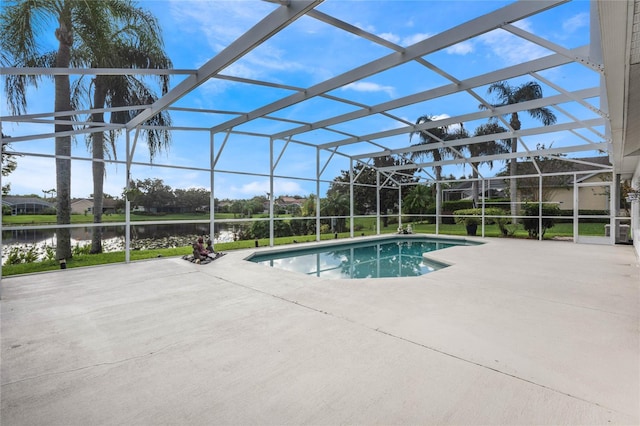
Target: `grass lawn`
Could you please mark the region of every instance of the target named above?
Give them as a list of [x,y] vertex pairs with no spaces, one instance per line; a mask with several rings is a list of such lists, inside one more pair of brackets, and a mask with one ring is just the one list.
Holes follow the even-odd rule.
[[[56,224],[56,215],[3,215],[1,223],[5,226],[34,225],[41,225]],[[132,213],[130,217],[132,221],[191,220],[209,220],[209,214],[205,213],[164,214],[160,215],[143,215]],[[89,214],[75,214],[71,215],[71,224],[93,223],[93,216]],[[102,216],[103,223],[118,222],[126,222],[125,214],[106,214]],[[222,214],[215,214],[215,219],[236,219],[234,213]],[[268,215],[253,215],[257,218],[264,217],[268,217]]]
[[[77,254],[65,264],[70,268],[124,262],[125,258],[125,252],[112,252],[99,254]],[[2,275],[6,276],[55,270],[60,269],[59,263],[54,260],[45,260],[40,262],[25,263],[2,266]],[[144,250],[132,250],[129,257],[133,261],[161,257],[177,257],[190,254],[192,250],[188,245],[184,247]],[[51,220],[55,223],[55,216],[39,215],[21,215],[19,216],[3,216],[3,224],[8,225],[46,224]],[[573,223],[558,223],[545,232],[544,239],[550,239],[556,237],[573,238]],[[375,218],[357,218],[355,236],[376,234]],[[255,247],[255,240],[242,240],[225,243],[217,243],[215,247],[217,251],[227,251]],[[580,235],[604,236],[604,223],[580,223]],[[274,244],[279,245],[315,241],[315,235],[306,235],[275,238]],[[463,225],[453,224],[440,224],[439,233],[445,235],[466,236],[466,230]],[[437,225],[418,222],[411,224],[415,233],[435,234]],[[209,215],[186,215],[182,214],[161,216],[167,220],[181,220],[206,219]],[[502,237],[497,225],[485,225],[485,237]],[[92,221],[92,216],[78,215],[72,215],[72,223],[84,223]],[[397,232],[397,223],[381,228],[381,234],[388,234]],[[106,222],[117,222],[124,221],[124,215],[110,215],[104,217]],[[158,216],[132,215],[132,220],[158,220]],[[518,238],[528,238],[528,233],[520,226],[512,237]],[[321,240],[335,239],[335,233],[321,234]],[[259,246],[265,246],[269,245],[269,239],[258,239]],[[338,233],[338,238],[347,238],[351,236],[349,232]],[[219,219],[233,218],[233,214],[229,214],[230,217],[215,217]],[[478,228],[478,236],[481,236],[481,228]]]

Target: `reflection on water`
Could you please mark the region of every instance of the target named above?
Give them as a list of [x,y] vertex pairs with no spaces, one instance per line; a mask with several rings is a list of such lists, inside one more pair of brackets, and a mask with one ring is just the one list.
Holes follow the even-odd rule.
[[[131,227],[131,239],[156,239],[189,235],[209,235],[209,224],[168,224],[166,225],[136,225]],[[31,244],[40,244],[55,245],[55,231],[37,229],[35,230],[15,230],[2,232],[2,245]],[[214,239],[215,243],[234,241],[235,235],[247,225],[216,223],[214,227]],[[79,227],[71,229],[72,244],[90,243],[92,236],[92,227]],[[105,224],[102,233],[103,240],[109,240],[117,238],[125,239],[125,226],[109,226]]]
[[423,275],[446,266],[438,263],[425,261],[421,254],[461,244],[432,240],[407,240],[362,243],[347,245],[342,245],[335,248],[323,248],[300,250],[294,252],[257,255],[250,260],[265,265],[324,278],[336,278],[345,279],[395,277],[406,277]]
[[[190,245],[196,235],[209,235],[209,224],[180,224],[154,225],[144,224],[131,227],[131,238],[132,248],[140,249],[177,247]],[[2,265],[6,262],[10,251],[15,250],[35,249],[37,258],[44,259],[47,253],[46,247],[54,248],[56,244],[56,231],[38,229],[34,230],[20,230],[2,231]],[[125,247],[125,226],[111,226],[107,224],[103,227],[102,236],[102,246],[103,252],[123,251]],[[237,224],[215,223],[214,243],[235,241],[238,232],[248,225],[242,224]],[[83,247],[91,244],[92,227],[82,227],[71,228],[71,247]]]

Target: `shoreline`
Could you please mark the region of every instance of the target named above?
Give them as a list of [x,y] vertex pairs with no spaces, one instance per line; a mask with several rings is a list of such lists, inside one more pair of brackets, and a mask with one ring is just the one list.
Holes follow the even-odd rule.
[[[151,238],[131,239],[130,244],[130,250],[149,250],[167,248],[190,247],[201,235],[192,234],[185,236],[175,236],[156,238]],[[18,250],[21,252],[27,252],[31,250],[35,250],[38,262],[47,258],[48,251],[55,250],[55,237],[51,238],[37,243],[16,243],[2,244],[2,257],[1,264],[4,266],[11,252]],[[119,236],[102,240],[103,253],[116,252],[125,250],[125,236]],[[234,241],[234,234],[223,230],[217,237],[213,239],[214,244]],[[91,240],[79,239],[71,239],[71,248],[79,247],[83,248],[91,245]]]

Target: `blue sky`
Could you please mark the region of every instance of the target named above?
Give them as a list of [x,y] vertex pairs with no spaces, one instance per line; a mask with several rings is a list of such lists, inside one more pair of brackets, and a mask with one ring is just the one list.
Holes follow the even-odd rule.
[[[222,72],[228,75],[300,87],[308,87],[390,53],[387,49],[305,16]],[[195,69],[204,64],[278,6],[270,3],[255,1],[209,1],[157,0],[137,2],[158,18],[162,27],[166,50],[176,69]],[[327,1],[316,8],[402,46],[407,46],[510,3],[493,1]],[[430,55],[425,59],[461,80],[549,54],[547,50],[518,38],[502,30],[496,30]],[[162,163],[208,169],[210,159],[208,149],[209,134],[205,132],[174,131],[171,149],[156,156],[153,167],[133,167],[133,179],[159,178],[173,188],[209,187],[209,175],[206,171],[162,168]],[[365,79],[329,93],[336,96],[369,105],[374,105],[449,83],[445,78],[414,62]],[[246,112],[292,94],[288,90],[250,87],[245,84],[215,79],[207,82],[177,102],[175,106]],[[568,48],[589,44],[589,1],[574,1],[519,22],[518,26]],[[250,173],[269,173],[269,144],[266,139],[232,135],[220,156],[217,169]],[[18,158],[18,169],[2,182],[11,182],[12,194],[37,193],[56,187],[54,160],[35,157]],[[412,123],[421,115],[448,117],[477,110],[478,101],[465,93],[405,107],[392,113]],[[269,183],[266,177],[219,172],[215,178],[215,196],[220,199],[250,198],[269,191]],[[316,169],[315,149],[289,145],[275,171],[277,175],[314,178]],[[344,104],[317,99],[275,112],[276,117],[313,122],[353,108]],[[597,86],[598,75],[576,64],[539,73],[545,78],[569,90]],[[348,133],[374,132],[398,127],[398,122],[377,116],[334,126]],[[210,127],[235,117],[231,115],[172,113],[173,124],[180,126]],[[74,161],[72,167],[72,197],[88,197],[92,190],[89,162]],[[53,109],[52,84],[45,81],[29,93],[29,113],[45,112]],[[275,186],[275,195],[316,193],[316,184],[308,179],[277,178]],[[105,193],[120,195],[125,184],[124,165],[107,166]],[[271,120],[259,120],[236,127],[237,131],[273,133],[296,126]],[[53,131],[49,125],[5,123],[2,131],[10,136]],[[12,144],[14,151],[33,152],[53,152],[53,139]],[[329,180],[350,166],[345,158],[334,157],[321,177]],[[528,146],[571,143],[563,133],[527,141]],[[316,131],[300,135],[300,139],[314,143],[335,140],[337,135]],[[409,137],[402,135],[381,142],[393,148],[408,145]],[[87,156],[84,137],[80,136],[73,147],[73,155]],[[143,141],[139,141],[135,160],[147,161],[149,156]],[[372,147],[355,144],[344,149],[345,153],[372,152]],[[444,171],[455,176],[470,175],[471,168],[451,167]],[[52,26],[50,34],[42,39],[42,44],[53,51],[56,47]],[[118,142],[117,159],[125,159],[124,140],[122,136]],[[215,135],[216,146],[220,147],[224,135]],[[180,75],[173,77],[172,87],[184,79]],[[284,143],[276,140],[275,147],[277,156]],[[8,115],[7,106],[2,102],[0,115]],[[557,93],[553,88],[545,87],[545,96]],[[503,164],[495,164],[489,176],[500,170]],[[465,123],[468,130],[482,123]],[[319,193],[323,196],[328,185],[323,184]],[[527,117],[521,117],[523,128],[527,127]],[[567,106],[570,113],[585,114]],[[329,155],[323,152],[321,162],[325,162]],[[476,92],[486,96],[486,87]],[[511,81],[518,84],[531,78]]]

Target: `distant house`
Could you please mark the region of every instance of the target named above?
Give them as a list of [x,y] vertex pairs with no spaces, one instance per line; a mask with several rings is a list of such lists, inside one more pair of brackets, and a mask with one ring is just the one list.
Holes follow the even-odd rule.
[[[473,195],[472,188],[472,181],[464,181],[450,188],[443,190],[443,197],[444,201],[453,201],[465,199],[471,199]],[[503,198],[507,197],[507,183],[501,179],[499,180],[494,179],[485,181],[484,195],[485,199]],[[482,190],[481,183],[478,183],[478,193],[481,198],[482,196]]]
[[2,196],[2,202],[3,206],[10,206],[12,215],[23,214],[41,214],[47,210],[51,211],[55,209],[55,205],[43,199],[36,197],[10,196]]
[[[543,177],[543,201],[557,204],[563,210],[572,210],[574,201],[573,184],[590,183],[606,183],[603,179],[603,173],[611,174],[605,169],[594,172],[598,165],[610,166],[609,158],[605,156],[576,159],[577,163],[560,159],[553,159],[539,162],[538,165],[543,173],[557,173],[561,172],[567,174]],[[583,188],[579,188],[580,209],[593,210],[608,210],[610,194],[597,188]],[[529,201],[538,201],[539,195],[538,185],[539,177],[521,179],[518,183],[518,201],[522,202]],[[535,168],[531,162],[518,163],[518,175],[536,174]]]
[[[285,196],[279,196],[274,201],[274,205],[281,209],[285,210],[287,213],[291,213],[294,210],[298,211],[307,200],[306,198],[300,198]],[[268,210],[268,203],[267,208]]]
[[[84,198],[82,199],[74,199],[71,203],[71,210],[72,214],[93,214],[93,199]],[[107,198],[103,200],[103,214],[111,213],[115,213],[117,201],[116,200]]]
[[[566,174],[543,177],[543,201],[556,204],[563,210],[573,210],[573,200],[574,172],[576,176],[575,183],[581,183],[602,182],[602,172],[592,172],[599,165],[611,165],[607,156],[576,159],[577,162],[567,161],[560,159],[546,159],[537,163],[543,173],[566,173]],[[608,210],[609,194],[590,188],[580,188],[580,208],[590,210]],[[518,179],[518,202],[537,202],[539,197],[539,177],[529,177]],[[509,180],[495,177],[485,181],[485,199],[498,198],[508,198]],[[450,201],[472,198],[472,181],[463,181],[453,187],[444,191],[444,201]],[[534,165],[530,162],[518,162],[518,175],[534,175],[538,173]]]

